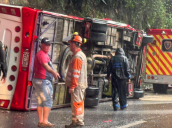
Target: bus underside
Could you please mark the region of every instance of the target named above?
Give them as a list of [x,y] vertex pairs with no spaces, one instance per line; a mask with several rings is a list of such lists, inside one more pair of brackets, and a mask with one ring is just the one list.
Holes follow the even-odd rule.
[[[110,32],[103,33],[104,29],[96,31],[102,37],[106,37],[106,40],[106,41],[102,42],[93,36],[91,41],[90,40],[85,44],[81,47],[83,51],[86,55],[89,68],[88,69],[88,90],[87,88],[86,93],[85,106],[97,106],[100,101],[104,101],[111,100],[112,91],[112,87],[111,83],[106,78],[107,67],[109,60],[107,56],[111,51],[121,47],[123,48],[129,60],[129,64],[132,77],[132,83],[128,84],[127,93],[128,97],[132,97],[139,98],[144,96],[143,91],[139,90],[140,86],[140,76],[142,71],[140,71],[143,56],[144,48],[140,48],[136,46],[129,42],[125,39],[123,34],[125,34],[127,30],[110,26],[107,26],[107,30]],[[54,88],[53,99],[54,99],[53,108],[57,108],[71,105],[70,104],[70,95],[68,92],[68,88],[66,87],[64,82],[69,63],[72,56],[72,52],[70,50],[69,46],[62,42],[62,39],[76,31],[82,33],[83,22],[84,21],[70,18],[59,17],[51,15],[44,13],[40,13],[37,22],[37,26],[35,34],[39,39],[43,37],[47,37],[55,43],[52,44],[52,48],[49,54],[52,61],[54,69],[61,75],[62,79],[58,81],[53,81],[53,90]],[[27,109],[35,109],[37,104],[37,100],[33,86],[28,86],[28,94]],[[31,64],[31,72],[29,75],[29,81],[32,81],[33,77],[33,69],[34,57],[37,51],[39,51],[39,40],[35,40],[32,50],[33,54]],[[88,22],[92,19],[87,18],[84,22]],[[101,24],[99,21],[98,25],[101,26]],[[105,39],[101,38],[101,40],[105,40]],[[103,26],[105,24],[102,22]]]

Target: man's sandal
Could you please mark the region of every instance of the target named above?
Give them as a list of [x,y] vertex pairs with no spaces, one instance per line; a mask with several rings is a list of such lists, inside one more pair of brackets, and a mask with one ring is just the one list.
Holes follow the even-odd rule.
[[42,126],[42,123],[39,122],[37,126],[40,127]]
[[40,123],[40,127],[54,127],[56,125],[54,124],[53,124],[49,122],[48,123],[44,124],[46,123]]

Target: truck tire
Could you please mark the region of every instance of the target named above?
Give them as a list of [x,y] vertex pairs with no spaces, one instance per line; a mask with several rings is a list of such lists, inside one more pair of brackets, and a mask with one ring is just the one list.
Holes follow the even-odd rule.
[[140,99],[138,98],[144,97],[144,91],[141,89],[134,89],[134,98],[136,99]]
[[98,106],[99,102],[99,99],[97,98],[87,98],[86,96],[85,101],[84,103],[86,107],[91,107]]
[[106,40],[106,34],[104,33],[91,32],[90,40],[92,41],[101,42],[105,42]]
[[168,85],[169,84],[163,84],[160,90],[162,91],[162,93],[166,94],[167,93]]
[[153,88],[155,94],[156,93],[158,92],[158,85],[157,84],[153,84]]
[[89,98],[98,98],[99,92],[99,88],[95,87],[88,87],[86,90],[86,97]]
[[168,85],[166,84],[157,84],[157,91],[158,93],[162,93],[166,94],[167,93]]
[[107,29],[107,24],[96,23],[92,23],[91,30],[95,32],[99,32],[106,33]]
[[60,67],[60,72],[61,78],[64,82],[66,80],[66,76],[70,61],[72,57],[72,53],[73,54],[70,50],[70,47],[67,47],[64,52],[61,60]]

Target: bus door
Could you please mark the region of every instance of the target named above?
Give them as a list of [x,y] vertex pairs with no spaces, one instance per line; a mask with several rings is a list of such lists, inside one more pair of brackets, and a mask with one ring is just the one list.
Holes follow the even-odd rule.
[[[35,54],[40,50],[40,41],[43,37],[47,37],[53,42],[52,45],[51,50],[48,54],[52,62],[54,70],[58,72],[61,76],[62,78],[61,72],[66,72],[66,71],[67,70],[60,68],[62,67],[61,63],[65,60],[69,63],[71,56],[70,54],[69,60],[68,57],[63,58],[66,54],[67,51],[68,55],[70,50],[68,46],[62,43],[62,39],[67,36],[73,33],[74,31],[75,24],[75,20],[73,19],[65,18],[67,17],[65,15],[55,14],[50,15],[52,14],[45,12],[44,13],[40,13],[38,18],[37,21],[37,26],[35,34],[38,37],[37,40],[35,40],[33,47],[33,51],[34,55],[32,56],[31,67],[33,71],[34,58]],[[60,107],[70,103],[70,99],[67,88],[66,87],[64,82],[63,81],[59,81],[53,80],[53,91],[54,89],[53,96],[53,101],[54,99],[53,107]],[[29,109],[35,109],[36,107],[36,97],[34,89],[32,85],[31,88],[27,90],[31,92],[30,93],[28,100],[28,105]],[[32,71],[29,75],[29,81],[32,81],[33,77],[33,73]],[[64,65],[68,66],[68,64],[64,64],[63,67]],[[64,71],[61,70],[66,70]]]
[[[20,40],[22,36],[21,31],[20,33],[22,26],[22,20],[20,16],[20,8],[12,8],[12,9],[8,7],[0,5],[0,9],[3,11],[0,11],[0,40],[6,47],[7,45],[6,53],[7,53],[6,57],[7,67],[7,76],[6,81],[3,85],[0,81],[0,107],[3,108],[9,109],[13,96],[15,90],[15,86],[17,82],[17,78],[19,69],[21,49],[22,43]],[[13,16],[11,12],[7,12],[8,9],[10,9],[15,12],[14,13]],[[2,74],[2,72],[0,78],[1,81]],[[15,13],[18,12],[17,14]]]

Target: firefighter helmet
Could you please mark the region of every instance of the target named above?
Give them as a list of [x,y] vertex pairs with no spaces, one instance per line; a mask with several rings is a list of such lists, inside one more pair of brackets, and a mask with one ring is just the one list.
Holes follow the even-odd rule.
[[82,44],[82,39],[78,34],[76,31],[71,37],[70,41],[78,42],[78,43]]

